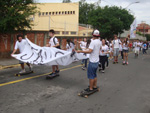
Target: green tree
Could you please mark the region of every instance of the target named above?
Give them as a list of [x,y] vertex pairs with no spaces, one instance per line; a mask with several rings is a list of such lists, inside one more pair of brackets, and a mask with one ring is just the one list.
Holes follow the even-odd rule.
[[93,4],[89,4],[85,1],[87,0],[81,0],[79,3],[79,23],[84,24],[88,24],[88,19],[89,15],[88,17],[89,13],[89,12],[93,11],[95,9],[95,5]]
[[71,3],[71,0],[63,0],[63,3]]
[[101,32],[101,36],[104,38],[110,38],[114,35],[112,34],[118,34],[123,33],[123,30],[127,30],[131,27],[130,26],[134,19],[133,15],[132,15],[125,9],[120,8],[115,6],[111,7],[106,6],[103,8],[99,7],[94,10],[90,12],[89,11],[88,19],[88,23],[92,25],[95,29],[99,29]]
[[36,10],[36,6],[33,0],[0,0],[0,32],[3,33],[11,33],[15,31],[16,30],[25,30],[27,28],[31,28],[32,22],[30,21],[32,21],[30,17],[30,16],[35,14],[37,12]]

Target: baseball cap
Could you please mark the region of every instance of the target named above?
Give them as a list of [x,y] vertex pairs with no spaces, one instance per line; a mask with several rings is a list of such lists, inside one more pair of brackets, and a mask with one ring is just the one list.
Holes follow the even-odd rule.
[[99,37],[100,35],[100,31],[98,30],[94,30],[93,32],[93,36]]

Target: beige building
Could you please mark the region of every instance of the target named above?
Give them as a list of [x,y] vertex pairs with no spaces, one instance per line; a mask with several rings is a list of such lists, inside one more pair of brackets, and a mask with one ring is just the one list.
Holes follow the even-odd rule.
[[80,23],[79,28],[78,36],[92,36],[93,29],[91,25],[86,25],[82,24],[82,26]]
[[39,3],[41,4],[37,4],[37,7],[40,12],[31,18],[33,21],[34,26],[32,28],[33,31],[49,31],[50,29],[54,29],[56,31],[56,35],[59,36],[78,36],[78,32],[79,14],[79,3]]

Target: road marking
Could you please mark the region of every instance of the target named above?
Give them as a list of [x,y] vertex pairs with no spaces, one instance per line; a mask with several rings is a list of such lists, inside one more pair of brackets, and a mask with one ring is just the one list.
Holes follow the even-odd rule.
[[16,64],[14,65],[2,66],[1,65],[0,70],[6,69],[9,68],[19,67],[21,65],[17,64]]
[[[31,77],[29,77],[22,79],[17,80],[4,83],[0,84],[0,88],[2,86],[13,84],[27,80],[33,79],[36,78],[50,74],[51,73],[46,73],[44,74],[38,75]],[[74,66],[69,68],[62,69],[59,71],[64,71],[72,69],[83,66],[81,65],[76,65],[78,66]]]

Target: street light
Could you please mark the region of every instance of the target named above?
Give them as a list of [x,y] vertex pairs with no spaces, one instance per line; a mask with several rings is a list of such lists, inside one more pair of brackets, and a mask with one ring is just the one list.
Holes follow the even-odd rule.
[[125,9],[127,9],[130,5],[138,3],[140,3],[138,0],[137,2],[133,2],[128,5]]

